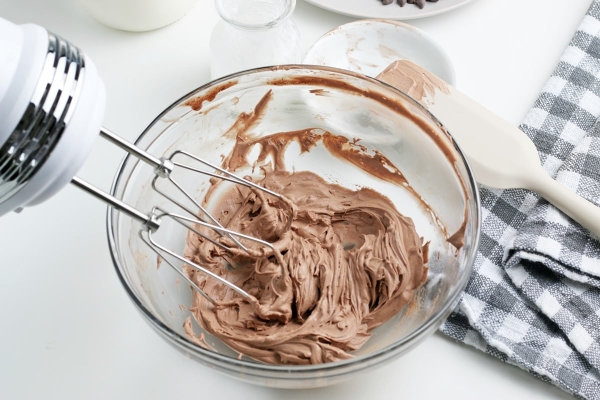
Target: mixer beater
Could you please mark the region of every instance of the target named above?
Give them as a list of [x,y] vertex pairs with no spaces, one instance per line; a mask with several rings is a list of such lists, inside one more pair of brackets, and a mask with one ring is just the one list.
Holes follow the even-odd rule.
[[[246,246],[238,238],[257,243],[270,249],[269,255],[274,255],[284,269],[284,260],[271,243],[258,238],[227,229],[202,206],[173,176],[173,171],[178,168],[209,176],[218,179],[245,186],[255,191],[260,191],[283,201],[292,212],[288,222],[287,229],[291,224],[295,207],[286,197],[253,183],[190,153],[178,149],[168,157],[157,158],[106,129],[101,127],[100,137],[104,138],[154,168],[155,176],[152,182],[152,188],[169,201],[187,213],[187,216],[165,210],[160,207],[154,207],[146,214],[95,187],[89,183],[77,177],[71,180],[72,184],[127,215],[137,220],[143,225],[139,233],[141,239],[160,257],[210,302],[216,304],[215,300],[210,297],[164,255],[168,255],[214,278],[239,294],[250,302],[255,303],[255,299],[242,289],[201,266],[160,244],[153,236],[165,219],[170,219],[221,248],[233,254],[239,254],[240,250],[249,254],[260,254],[257,250]],[[160,188],[157,183],[161,178],[167,181],[196,207],[198,211],[194,211],[166,191]],[[235,248],[208,236],[196,228],[199,226],[209,228],[230,239]],[[197,162],[216,171],[204,170],[176,160],[184,158]]]

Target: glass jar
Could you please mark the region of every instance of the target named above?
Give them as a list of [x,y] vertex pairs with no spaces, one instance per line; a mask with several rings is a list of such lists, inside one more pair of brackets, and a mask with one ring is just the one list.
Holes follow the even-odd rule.
[[215,0],[215,7],[222,19],[214,28],[210,39],[211,57],[211,78],[215,79],[236,72],[253,68],[275,65],[300,63],[302,57],[300,32],[290,17],[296,5],[296,0]]

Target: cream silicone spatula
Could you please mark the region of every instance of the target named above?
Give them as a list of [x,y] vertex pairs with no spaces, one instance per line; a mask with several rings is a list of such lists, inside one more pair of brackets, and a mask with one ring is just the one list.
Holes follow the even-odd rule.
[[411,62],[402,60],[394,62],[376,78],[393,86],[406,93],[423,105],[446,127],[465,155],[473,171],[476,180],[483,185],[496,188],[523,188],[536,192],[595,235],[600,237],[600,208],[555,181],[543,169],[534,143],[521,131],[426,70]]

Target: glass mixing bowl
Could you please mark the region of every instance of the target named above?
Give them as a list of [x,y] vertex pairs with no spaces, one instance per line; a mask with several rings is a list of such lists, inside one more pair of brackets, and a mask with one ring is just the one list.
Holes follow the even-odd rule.
[[[192,289],[173,268],[158,265],[157,257],[139,237],[140,224],[113,209],[108,212],[108,239],[117,274],[131,299],[150,326],[171,345],[188,356],[220,372],[250,383],[282,388],[308,388],[333,384],[384,364],[412,348],[437,329],[455,306],[469,278],[479,238],[480,208],[475,181],[460,150],[434,116],[405,94],[379,81],[351,72],[323,67],[287,66],[250,70],[212,82],[190,93],[165,110],[139,137],[135,144],[157,156],[167,155],[180,148],[219,165],[236,140],[226,134],[241,112],[249,114],[268,91],[273,91],[265,113],[253,126],[252,135],[258,137],[279,132],[316,128],[359,141],[371,153],[377,149],[391,160],[435,213],[436,217],[402,186],[384,181],[332,155],[320,145],[301,155],[298,146],[290,145],[285,155],[286,168],[290,170],[311,170],[328,181],[352,188],[364,186],[373,188],[389,197],[400,212],[413,218],[418,233],[429,242],[429,271],[427,282],[417,291],[408,305],[390,320],[372,331],[372,336],[353,358],[343,361],[309,366],[267,365],[239,355],[193,323],[196,334],[204,332],[207,341],[215,350],[209,351],[192,342],[186,335],[182,324],[191,314],[187,309],[192,303]],[[142,210],[150,210],[154,205],[171,210],[175,207],[152,189],[153,170],[133,157],[126,156],[121,165],[112,186],[112,195]],[[160,242],[183,255],[186,229],[177,224],[163,224],[157,232]],[[185,170],[177,174],[178,181],[200,199],[207,190],[209,177]],[[466,209],[468,220],[465,229],[465,245],[458,251],[446,241],[440,222],[453,234],[461,226]],[[449,152],[456,162],[448,161]],[[195,110],[187,104],[196,104]]]

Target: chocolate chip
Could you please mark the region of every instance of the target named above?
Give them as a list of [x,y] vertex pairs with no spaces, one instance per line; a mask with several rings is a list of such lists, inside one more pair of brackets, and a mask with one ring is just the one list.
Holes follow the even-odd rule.
[[[426,1],[429,2],[436,2],[439,0],[397,0],[398,5],[402,7],[407,4],[414,4],[418,6],[421,10],[425,5]],[[387,5],[392,3],[394,1],[392,0],[381,0],[383,5]]]

